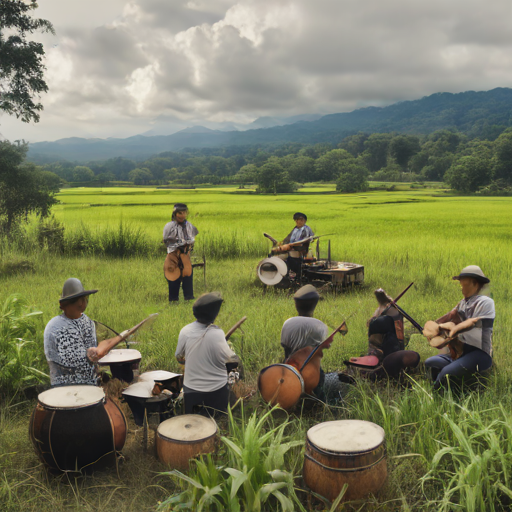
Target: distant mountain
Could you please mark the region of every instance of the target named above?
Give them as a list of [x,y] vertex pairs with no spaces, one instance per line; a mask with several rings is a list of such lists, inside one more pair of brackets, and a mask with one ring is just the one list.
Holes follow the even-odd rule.
[[312,144],[322,142],[337,143],[345,137],[358,131],[375,132],[400,132],[418,134],[427,134],[440,129],[455,129],[471,136],[485,136],[496,132],[496,128],[512,126],[512,88],[498,88],[490,91],[478,92],[471,91],[456,94],[448,93],[438,93],[413,101],[404,101],[385,107],[367,107],[352,112],[327,115],[317,119],[308,119],[307,115],[293,118],[260,118],[252,123],[256,128],[259,124],[268,125],[288,119],[291,123],[241,131],[223,131],[200,127],[187,128],[167,136],[137,136],[124,139],[91,139],[71,138],[48,142],[30,144],[28,158],[41,163],[61,159],[80,162],[106,159],[119,156],[142,160],[163,151],[176,151],[186,148],[201,148],[228,145],[280,144],[294,142]]

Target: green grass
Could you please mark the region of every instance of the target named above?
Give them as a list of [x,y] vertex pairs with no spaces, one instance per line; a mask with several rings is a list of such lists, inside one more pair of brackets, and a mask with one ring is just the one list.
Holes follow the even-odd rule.
[[[445,446],[458,450],[461,445],[446,417],[467,430],[496,432],[494,421],[505,421],[499,403],[509,412],[512,407],[510,372],[512,360],[507,346],[512,334],[510,277],[512,270],[510,218],[512,210],[512,198],[448,197],[436,190],[427,189],[347,195],[314,193],[329,187],[311,185],[311,194],[268,196],[237,193],[235,188],[203,190],[109,189],[67,189],[59,195],[61,203],[53,209],[56,217],[66,226],[66,236],[71,236],[84,226],[99,234],[119,230],[119,223],[142,232],[148,244],[150,255],[120,259],[96,255],[59,257],[26,243],[23,252],[5,244],[1,245],[0,304],[13,292],[25,296],[29,304],[43,313],[37,324],[35,340],[42,351],[42,332],[47,321],[58,313],[58,299],[65,278],[78,276],[86,286],[101,289],[92,297],[87,312],[89,316],[122,331],[152,312],[161,313],[152,329],[141,334],[142,369],[179,370],[173,356],[180,328],[193,320],[191,304],[167,305],[167,286],[162,270],[165,252],[160,242],[163,225],[170,220],[172,204],[185,201],[190,207],[190,219],[199,229],[195,256],[207,255],[207,290],[220,290],[226,298],[217,323],[226,330],[246,314],[243,337],[240,332],[231,339],[243,359],[248,382],[253,385],[259,369],[282,358],[279,336],[283,321],[294,314],[293,302],[286,292],[265,293],[256,282],[255,267],[270,248],[261,233],[265,232],[282,239],[293,227],[292,214],[298,210],[308,214],[308,223],[317,234],[330,233],[333,258],[365,265],[366,285],[343,294],[327,296],[318,306],[316,316],[333,328],[348,317],[349,334],[336,340],[321,364],[328,371],[343,369],[343,359],[366,352],[366,321],[376,307],[372,289],[381,286],[394,296],[412,281],[416,284],[401,301],[403,308],[422,324],[450,310],[461,299],[458,284],[450,279],[464,266],[477,263],[490,276],[497,313],[494,342],[496,368],[487,391],[458,399],[431,395],[431,387],[419,371],[410,389],[362,383],[341,409],[326,410],[311,417],[292,420],[300,436],[315,422],[341,417],[367,419],[383,426],[387,434],[391,477],[379,497],[368,502],[363,510],[439,510],[439,502],[446,493],[446,474],[464,474],[465,459],[450,452],[435,465],[435,454]],[[138,446],[130,447],[132,459],[125,464],[126,478],[132,487],[108,474],[108,489],[98,490],[97,480],[88,480],[77,488],[53,483],[45,477],[27,441],[28,418],[33,401],[20,407],[2,408],[2,429],[0,433],[0,501],[10,504],[8,510],[67,510],[64,505],[91,511],[104,498],[117,510],[154,510],[157,501],[175,492],[166,479],[146,489],[158,471],[158,463],[149,461]],[[422,360],[435,353],[420,335],[413,334],[409,347],[421,354]],[[145,484],[139,486],[131,471],[141,460]],[[196,295],[204,291],[202,270],[195,273]],[[505,490],[496,487],[495,499],[507,503]],[[450,500],[465,500],[457,489]],[[493,502],[494,510],[506,510],[505,506]],[[301,463],[299,454],[294,468],[300,473]],[[511,466],[508,453],[501,465]],[[509,485],[503,476],[496,477],[505,487]],[[501,456],[490,443],[494,458]],[[483,441],[476,441],[486,451]]]

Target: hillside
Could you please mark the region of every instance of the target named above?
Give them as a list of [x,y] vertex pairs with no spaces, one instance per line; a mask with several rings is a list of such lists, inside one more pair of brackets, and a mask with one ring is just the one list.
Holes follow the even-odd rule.
[[142,160],[163,151],[175,151],[186,148],[199,148],[232,145],[277,144],[292,142],[311,144],[322,142],[337,143],[343,138],[358,131],[375,132],[399,132],[415,134],[427,134],[443,128],[455,129],[472,137],[494,138],[501,128],[512,126],[512,88],[498,88],[490,91],[453,93],[437,93],[418,100],[401,102],[385,107],[368,107],[345,113],[326,115],[315,121],[301,121],[288,125],[242,131],[223,131],[204,129],[186,129],[168,136],[146,136],[140,135],[124,139],[91,139],[73,138],[61,139],[54,142],[31,143],[28,158],[41,163],[64,159],[79,162],[106,159],[119,156]]

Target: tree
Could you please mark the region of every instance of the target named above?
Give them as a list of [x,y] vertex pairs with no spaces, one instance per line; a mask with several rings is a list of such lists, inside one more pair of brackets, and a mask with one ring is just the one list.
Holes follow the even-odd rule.
[[449,168],[445,175],[445,180],[450,186],[453,189],[461,192],[468,193],[477,191],[479,188],[489,184],[491,180],[491,168],[489,155],[484,152],[479,153],[475,151],[474,155],[461,157],[458,161]]
[[397,135],[391,141],[389,147],[389,152],[399,166],[406,171],[410,158],[420,151],[420,145],[418,137],[406,135]]
[[52,205],[58,202],[54,196],[59,190],[60,184],[47,172],[43,172],[32,163],[23,163],[29,147],[25,144],[12,144],[7,141],[0,141],[0,220],[5,232],[9,233],[15,224],[28,219],[29,214],[33,213],[45,218],[49,213]]
[[368,139],[369,135],[368,133],[360,132],[358,134],[350,136],[345,138],[338,144],[338,148],[343,149],[347,151],[355,157],[359,156],[365,150],[364,143]]
[[342,162],[345,160],[354,160],[353,156],[345,150],[341,149],[335,149],[326,153],[317,159],[315,163],[316,174],[315,178],[322,181],[331,181],[337,178],[341,172]]
[[73,177],[74,181],[79,182],[88,182],[93,180],[95,176],[93,171],[88,167],[84,166],[76,166],[73,171]]
[[291,180],[301,183],[315,180],[315,159],[305,156],[297,156],[294,158],[289,160],[288,164],[286,168]]
[[294,192],[296,189],[296,184],[291,181],[288,174],[279,162],[279,159],[275,157],[271,157],[267,162],[267,163],[260,167],[256,176],[256,182],[258,186],[258,191],[264,193],[285,193]]
[[340,192],[350,193],[368,190],[368,181],[367,183],[368,169],[354,158],[351,163],[345,165],[342,173],[340,174],[336,183],[336,190]]
[[[128,177],[134,184],[138,185],[142,185],[146,184],[154,178],[150,170],[146,168],[136,168],[129,172]],[[190,179],[191,180],[193,179],[193,175]]]
[[103,172],[101,173],[100,173],[95,176],[95,180],[101,183],[105,183],[107,182],[114,181],[115,179],[115,175],[111,172]]
[[244,188],[244,185],[250,182],[255,181],[259,171],[257,167],[253,164],[248,164],[241,167],[238,172],[234,177],[235,180],[240,183],[240,188]]
[[365,151],[362,153],[367,167],[371,173],[374,173],[387,165],[387,161],[389,145],[392,139],[392,135],[387,133],[376,133],[369,136],[367,140],[364,143]]
[[512,131],[508,131],[501,134],[496,140],[494,144],[494,155],[492,160],[493,172],[493,176],[494,180],[502,180],[508,184],[512,184]]
[[[37,8],[37,3],[33,0],[29,3],[19,0],[1,0],[0,8],[0,109],[19,118],[24,122],[38,122],[40,117],[38,112],[43,110],[42,103],[34,103],[34,98],[49,90],[42,74],[46,68],[43,64],[44,51],[43,44],[27,40],[27,36],[37,31],[49,32],[54,33],[52,24],[47,20],[31,18],[27,11]],[[5,37],[6,31],[10,36]]]

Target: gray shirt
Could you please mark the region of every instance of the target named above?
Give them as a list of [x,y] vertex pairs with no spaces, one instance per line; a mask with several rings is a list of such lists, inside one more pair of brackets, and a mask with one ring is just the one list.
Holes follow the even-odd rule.
[[207,392],[215,391],[226,385],[228,376],[226,366],[226,362],[239,362],[238,358],[228,345],[223,331],[217,326],[212,324],[207,326],[196,321],[185,326],[180,332],[175,355],[178,360],[185,360],[184,387],[192,391]]
[[475,295],[467,299],[465,298],[460,301],[456,308],[461,320],[464,321],[471,318],[480,318],[473,328],[463,333],[459,333],[457,337],[462,342],[480,349],[492,356],[492,341],[493,325],[495,317],[495,307],[493,299],[489,297],[481,295]]
[[63,313],[49,321],[44,332],[44,349],[50,370],[51,386],[72,385],[97,385],[97,377],[94,365],[87,358],[87,349],[97,346],[95,327],[94,322],[84,314],[78,319],[70,319]]
[[295,227],[290,233],[283,241],[283,244],[285,244],[297,242],[309,237],[314,236],[314,234],[310,227],[305,225],[300,228]]
[[323,342],[328,336],[328,327],[320,320],[310,317],[297,316],[289,319],[284,322],[281,333],[281,344],[285,349],[288,348],[293,353],[305,347],[310,346],[315,347]]
[[196,235],[198,234],[198,230],[190,222],[186,221],[180,224],[176,221],[171,221],[165,225],[163,232],[163,240],[167,247],[167,252],[170,253],[181,247],[194,244]]

